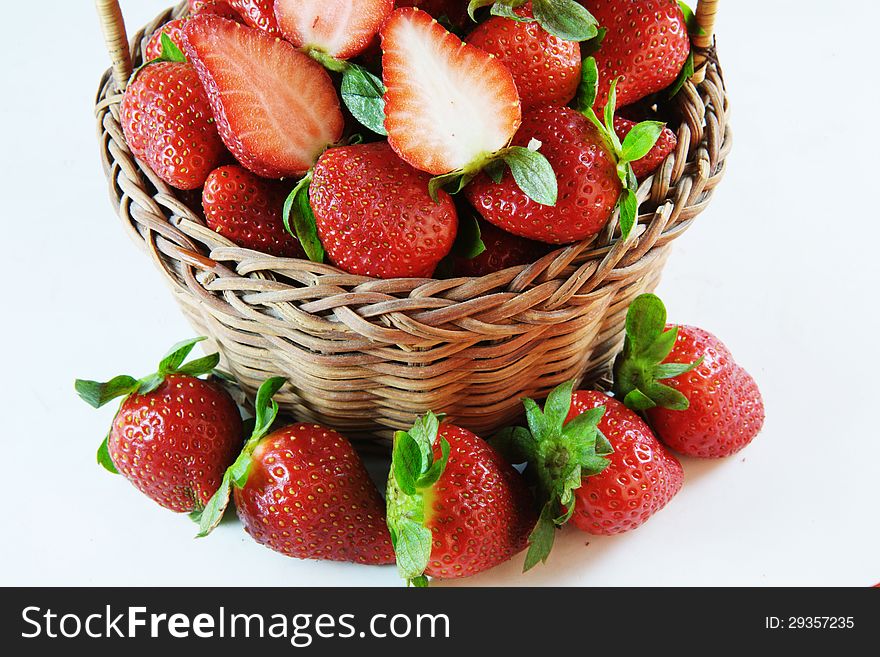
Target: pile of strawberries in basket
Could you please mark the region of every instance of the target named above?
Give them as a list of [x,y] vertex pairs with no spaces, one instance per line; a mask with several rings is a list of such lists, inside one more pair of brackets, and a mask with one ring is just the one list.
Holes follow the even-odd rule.
[[611,535],[636,529],[667,504],[684,485],[683,467],[672,451],[695,458],[722,458],[740,451],[760,432],[764,419],[763,399],[755,382],[717,337],[697,327],[667,325],[665,307],[655,295],[638,296],[628,311],[626,343],[616,365],[613,395],[563,384],[550,393],[542,408],[531,399],[524,399],[526,426],[505,428],[493,436],[479,436],[432,412],[420,417],[409,431],[396,432],[384,501],[352,444],[332,427],[281,421],[273,396],[287,383],[281,378],[268,379],[257,393],[253,418],[244,423],[228,388],[229,376],[215,370],[221,358],[216,354],[185,362],[199,338],[175,345],[154,373],[139,379],[123,374],[106,383],[78,380],[75,387],[83,400],[97,408],[123,397],[109,433],[98,452],[98,462],[111,472],[121,474],[145,494],[172,512],[188,513],[199,525],[199,536],[206,536],[220,523],[232,496],[240,519],[253,539],[283,554],[298,558],[334,560],[373,565],[397,564],[400,575],[410,584],[426,586],[429,578],[460,578],[487,570],[525,550],[525,571],[548,559],[557,530],[570,522],[589,534]]
[[477,276],[536,261],[554,247],[593,238],[610,223],[623,240],[633,231],[639,210],[635,190],[677,148],[676,135],[659,119],[664,102],[675,94],[693,69],[689,34],[699,29],[689,8],[672,0],[387,0],[190,0],[190,14],[163,26],[145,45],[145,64],[132,76],[121,105],[121,124],[131,152],[168,184],[181,190],[200,190],[206,225],[238,246],[282,257],[327,261],[349,273],[379,278]]

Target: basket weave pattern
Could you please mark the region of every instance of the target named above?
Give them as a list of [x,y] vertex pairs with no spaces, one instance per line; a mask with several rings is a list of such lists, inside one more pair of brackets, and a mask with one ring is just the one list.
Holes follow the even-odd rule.
[[[540,398],[558,384],[573,377],[589,385],[601,385],[621,344],[625,311],[633,297],[656,288],[673,240],[686,231],[708,203],[724,172],[730,141],[727,119],[728,101],[710,37],[697,51],[698,73],[679,93],[670,114],[680,116],[677,150],[639,188],[640,226],[625,243],[616,238],[616,216],[603,233],[590,240],[555,251],[534,263],[479,278],[379,280],[347,274],[329,265],[275,257],[238,247],[205,226],[198,197],[170,188],[128,151],[119,122],[120,93],[109,70],[101,81],[96,110],[102,159],[112,202],[131,235],[160,268],[190,323],[223,355],[223,364],[250,394],[269,376],[285,376],[290,383],[276,397],[283,408],[302,420],[328,424],[354,439],[387,439],[394,429],[408,427],[416,415],[431,410],[448,414],[458,424],[483,435],[518,418],[523,396]],[[162,24],[185,13],[186,3],[166,11],[133,36],[130,47],[134,66],[140,65],[146,39]],[[714,2],[700,8],[714,13]]]

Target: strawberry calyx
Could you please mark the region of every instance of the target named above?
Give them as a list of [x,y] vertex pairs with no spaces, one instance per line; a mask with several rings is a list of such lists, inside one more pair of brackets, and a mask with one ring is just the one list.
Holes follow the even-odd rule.
[[574,389],[574,381],[567,381],[556,388],[548,395],[543,409],[532,399],[523,399],[528,427],[512,427],[501,431],[491,439],[490,444],[512,463],[528,463],[524,474],[531,479],[541,504],[539,519],[529,537],[529,546],[524,565],[524,572],[547,559],[552,549],[556,529],[565,525],[573,514],[575,503],[574,492],[581,487],[583,478],[601,473],[611,462],[605,457],[613,452],[611,445],[599,429],[598,424],[605,412],[604,405],[581,414],[566,424]]
[[273,397],[288,381],[282,377],[275,377],[266,380],[259,388],[255,402],[254,426],[250,437],[246,442],[240,454],[224,474],[218,489],[202,510],[191,513],[190,518],[200,526],[197,538],[205,537],[215,529],[222,519],[228,506],[232,487],[243,488],[247,483],[253,461],[253,453],[271,429],[279,413],[279,407]]
[[382,80],[364,67],[354,63],[334,57],[319,49],[311,48],[306,51],[309,56],[329,70],[342,75],[340,90],[342,99],[354,118],[362,125],[378,135],[383,136],[387,135],[384,125],[385,119],[385,106],[384,95],[386,90]]
[[427,586],[428,580],[424,574],[430,559],[432,544],[432,532],[426,525],[430,492],[445,470],[452,448],[445,438],[440,438],[441,457],[435,460],[433,446],[439,433],[442,417],[429,412],[425,416],[419,417],[409,431],[399,431],[395,433],[392,454],[392,462],[388,479],[386,500],[387,508],[387,521],[400,575],[410,585],[421,587]]
[[[197,377],[208,374],[218,374],[215,370],[220,360],[219,354],[215,353],[187,363],[185,362],[195,345],[207,339],[206,337],[199,337],[181,342],[173,346],[160,362],[156,372],[137,380],[129,375],[120,375],[106,382],[99,382],[79,379],[75,380],[75,389],[80,398],[94,408],[98,409],[115,399],[122,397],[127,398],[134,394],[144,395],[154,391],[162,384],[167,376],[175,374]],[[108,445],[109,435],[100,444],[97,454],[97,463],[113,474],[119,474],[110,457]]]
[[160,41],[162,48],[160,56],[144,63],[134,71],[128,83],[131,84],[144,69],[149,66],[156,63],[164,62],[187,63],[187,59],[185,55],[169,36],[165,33],[160,34]]
[[617,203],[620,216],[621,239],[626,240],[630,235],[637,222],[638,202],[636,194],[638,183],[631,163],[647,155],[656,143],[666,124],[658,121],[644,121],[635,125],[621,143],[614,129],[614,115],[616,108],[616,89],[619,78],[615,79],[610,86],[607,103],[604,108],[602,120],[597,116],[593,106],[597,97],[599,80],[598,68],[595,58],[588,56],[582,63],[582,79],[574,101],[574,109],[580,112],[596,127],[609,150],[617,161],[617,173],[622,185],[622,190]]
[[501,182],[505,165],[509,168],[517,185],[530,199],[542,205],[555,206],[558,198],[558,185],[556,175],[548,160],[538,151],[542,144],[537,139],[532,139],[527,147],[517,146],[509,146],[493,153],[482,156],[463,168],[432,178],[429,183],[429,194],[435,203],[439,202],[438,191],[442,188],[452,195],[459,193],[465,187],[481,172],[485,172],[495,183]]
[[491,6],[490,13],[494,16],[499,16],[521,22],[536,22],[546,31],[552,35],[570,41],[580,42],[590,40],[596,36],[599,28],[597,21],[587,9],[574,0],[532,0],[532,16],[520,16],[515,10],[530,0],[470,0],[468,7],[468,13],[472,20],[477,23],[475,12],[482,7]]
[[688,398],[679,391],[659,382],[686,373],[698,367],[703,362],[702,358],[692,363],[663,363],[674,348],[678,334],[678,327],[666,329],[667,310],[658,296],[651,294],[643,294],[636,298],[629,307],[626,320],[626,334],[624,348],[615,365],[614,376],[614,393],[629,409],[639,412],[658,406],[674,410],[686,410],[689,406]]

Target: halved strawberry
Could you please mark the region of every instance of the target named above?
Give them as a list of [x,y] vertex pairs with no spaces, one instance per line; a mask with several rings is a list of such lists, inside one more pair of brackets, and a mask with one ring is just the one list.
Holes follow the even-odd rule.
[[339,59],[349,59],[364,51],[394,7],[394,0],[276,0],[274,10],[281,31],[286,39],[299,47],[318,50]]
[[277,178],[302,175],[309,170],[326,147],[341,137],[344,123],[338,99],[330,77],[322,66],[290,44],[265,33],[216,16],[200,15],[189,20],[184,28],[185,48],[209,96],[219,132],[224,142],[242,165],[261,176]]
[[401,8],[394,11],[381,29],[386,111],[385,126],[391,146],[401,158],[416,168],[439,176],[472,166],[507,146],[521,123],[520,101],[512,75],[505,66],[484,51],[465,43],[445,29],[427,13],[414,8]]

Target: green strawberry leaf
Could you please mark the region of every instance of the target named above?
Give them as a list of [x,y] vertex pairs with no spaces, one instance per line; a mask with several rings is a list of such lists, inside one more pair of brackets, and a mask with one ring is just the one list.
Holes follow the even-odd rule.
[[189,376],[196,377],[212,373],[220,361],[220,353],[215,353],[196,360],[192,361],[181,366],[177,369],[177,373]]
[[451,172],[431,178],[428,189],[430,197],[435,203],[439,203],[439,193],[440,189],[445,189],[449,194],[454,195],[459,193],[471,182],[478,172],[478,170],[470,171],[460,170],[456,170]]
[[[317,232],[316,220],[309,199],[309,190],[312,179],[312,175],[310,171],[295,187],[287,198],[283,207],[283,220],[286,230],[298,239],[308,258],[313,262],[320,263],[324,261],[325,252]],[[293,229],[291,225],[291,219],[293,223]]]
[[683,1],[679,0],[678,4],[685,19],[685,23],[687,27],[688,33],[691,37],[696,36],[701,36],[705,35],[704,29],[700,26],[692,9]]
[[138,390],[139,382],[131,376],[120,375],[105,383],[76,379],[75,384],[75,389],[81,399],[94,408],[100,408],[112,400],[121,397],[126,396]]
[[685,84],[695,73],[695,67],[693,53],[690,52],[676,80],[669,89],[667,96],[670,99],[676,96]]
[[161,47],[161,51],[160,60],[171,62],[186,63],[187,61],[186,56],[167,34],[163,32],[160,37]]
[[554,510],[553,503],[549,501],[543,507],[538,520],[529,537],[529,545],[524,564],[523,572],[527,572],[539,563],[546,563],[554,543],[556,528],[554,521]]
[[394,472],[394,476],[402,493],[406,495],[416,495],[416,481],[423,471],[422,453],[418,444],[408,432],[398,431],[395,435],[393,447],[392,461]]
[[383,136],[387,135],[384,125],[385,117],[385,103],[384,98],[385,88],[382,80],[364,68],[354,64],[348,64],[343,73],[341,85],[341,95],[344,102],[353,116],[364,126],[373,132]]
[[597,426],[595,445],[595,453],[599,456],[608,456],[614,452],[613,446],[601,430],[600,431]]
[[208,339],[205,337],[198,337],[183,341],[173,346],[159,364],[157,373],[164,376],[178,371],[178,370],[192,351],[196,344]]
[[604,40],[607,34],[607,29],[603,27],[600,27],[596,36],[593,38],[581,44],[581,54],[582,58],[586,58],[594,56],[599,51]]
[[[656,342],[666,330],[667,314],[665,306],[658,296],[648,293],[639,296],[631,302],[625,322],[626,334],[635,350],[640,352]],[[668,356],[668,350],[662,357]]]
[[96,457],[97,459],[97,463],[103,467],[109,472],[113,474],[119,474],[119,472],[112,460],[109,450],[109,434],[102,442],[98,449]]
[[598,93],[598,88],[599,76],[597,64],[595,58],[591,56],[584,59],[582,64],[581,79],[574,102],[574,109],[582,113],[592,109]]
[[580,42],[592,39],[598,35],[598,23],[589,11],[580,4],[574,0],[532,0],[532,9],[535,20],[549,33],[564,40]]
[[[475,16],[476,11],[483,7],[492,5],[496,4],[496,0],[470,0],[467,10],[470,17],[472,21],[477,22],[477,18]],[[497,4],[503,4],[505,3],[499,2]]]
[[288,381],[283,377],[275,377],[265,380],[258,390],[255,402],[255,424],[249,444],[258,441],[268,433],[279,413],[279,407],[273,397]]
[[653,366],[652,375],[657,380],[673,378],[696,369],[703,361],[705,357],[703,357],[692,363],[663,363]]
[[408,586],[412,586],[415,588],[429,588],[429,580],[423,574],[408,581]]
[[493,160],[488,164],[487,164],[483,170],[490,179],[495,183],[500,183],[503,178],[504,168],[504,164],[503,160]]
[[507,427],[499,431],[488,441],[491,447],[497,452],[508,462],[514,464],[528,463],[536,459],[536,444],[530,431],[523,427]]
[[441,458],[433,463],[416,482],[416,486],[420,489],[430,488],[439,480],[445,470],[449,460],[451,452],[451,446],[447,439],[440,437]]
[[631,233],[637,222],[638,204],[637,198],[635,192],[628,188],[624,188],[618,201],[618,205],[620,212],[621,239],[625,241]]
[[626,396],[623,401],[626,406],[632,410],[640,412],[656,407],[657,404],[637,388],[630,391]]
[[481,238],[481,230],[476,216],[471,212],[463,212],[459,214],[459,222],[457,235],[451,252],[454,256],[467,259],[475,258],[485,252],[486,247]]
[[556,176],[549,162],[543,155],[532,149],[514,146],[507,149],[503,152],[502,158],[509,167],[514,179],[521,190],[534,201],[542,205],[555,206],[558,195],[558,189]]
[[689,401],[686,396],[677,390],[668,386],[657,383],[650,385],[646,392],[647,396],[658,406],[672,410],[687,410],[689,407]]
[[515,13],[514,7],[500,2],[495,2],[490,9],[490,15],[507,18],[515,21],[524,23],[535,22],[534,18],[526,16],[521,16]]
[[199,530],[195,538],[201,538],[205,537],[213,531],[220,523],[224,515],[229,502],[231,489],[231,479],[230,470],[227,470],[223,477],[220,486],[201,512],[196,512],[190,516],[199,526]]
[[638,124],[632,128],[623,141],[621,149],[621,159],[629,162],[636,161],[644,157],[649,153],[656,143],[665,127],[664,123],[656,121],[645,121]]
[[562,427],[569,413],[574,387],[574,380],[563,383],[555,388],[548,396],[545,402],[543,413],[545,421],[548,425]]
[[402,578],[413,584],[417,581],[422,581],[424,571],[427,567],[430,558],[432,541],[431,531],[418,522],[411,520],[404,520],[397,528],[397,538],[395,549],[398,571]]

